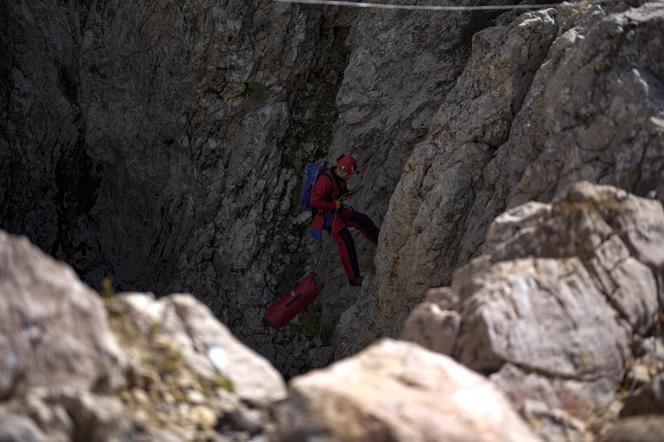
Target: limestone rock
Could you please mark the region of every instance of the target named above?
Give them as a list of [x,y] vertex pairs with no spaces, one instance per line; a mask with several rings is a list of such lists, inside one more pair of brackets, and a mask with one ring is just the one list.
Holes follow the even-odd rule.
[[616,383],[606,379],[584,380],[558,378],[522,369],[511,364],[505,364],[499,371],[490,375],[489,379],[518,407],[541,436],[550,440],[565,440],[564,436],[557,439],[554,435],[562,436],[564,432],[583,433],[590,422],[598,416],[604,415],[617,400]]
[[264,416],[257,412],[243,408],[238,408],[232,412],[224,414],[221,424],[225,429],[227,427],[234,430],[243,430],[248,432],[253,435],[263,430],[266,426],[266,420]]
[[266,408],[287,395],[283,379],[269,363],[239,342],[211,313],[209,309],[190,295],[172,295],[157,302],[151,294],[115,295],[102,299],[78,280],[70,268],[47,257],[23,238],[17,238],[0,231],[0,261],[5,264],[0,271],[0,352],[3,356],[0,374],[3,389],[0,404],[0,440],[65,442],[77,440],[94,442],[112,440],[219,440],[224,429],[217,430],[218,417],[226,415],[233,416],[233,440],[242,441],[261,436],[271,421]]
[[[442,342],[451,343],[452,349],[442,349],[469,367],[490,375],[492,381],[501,388],[521,410],[528,404],[539,403],[538,412],[529,414],[541,435],[554,440],[564,440],[569,429],[583,441],[589,422],[615,417],[615,406],[623,396],[623,383],[645,366],[648,377],[650,368],[659,368],[651,350],[653,337],[645,341],[643,336],[656,330],[662,295],[660,282],[664,274],[659,255],[664,245],[664,211],[660,202],[637,197],[617,188],[581,182],[569,187],[549,204],[531,202],[505,212],[490,227],[480,256],[455,272],[451,287],[437,290],[442,303],[457,307],[455,314],[459,316],[458,336],[440,327],[440,309],[430,299],[417,307],[407,321],[404,333],[413,333],[414,341],[433,349]],[[637,400],[643,405],[648,393],[626,399],[630,409]],[[546,430],[558,421],[557,431]],[[657,408],[651,399],[649,407]],[[427,330],[418,334],[412,330]]]
[[405,441],[444,440],[469,441],[533,441],[538,440],[523,423],[502,394],[482,377],[466,369],[447,357],[430,352],[414,344],[389,340],[382,340],[354,357],[337,363],[326,369],[313,372],[293,379],[290,384],[290,397],[277,411],[277,440],[382,440]]
[[254,404],[265,406],[272,402],[283,399],[286,394],[285,384],[280,374],[263,358],[241,344],[212,314],[209,309],[190,295],[182,294],[169,295],[156,301],[152,295],[133,293],[121,295],[116,299],[115,308],[136,327],[140,334],[148,335],[153,334],[161,340],[163,346],[171,346],[180,353],[189,369],[200,376],[214,382],[220,376],[230,381],[233,391],[242,399]]
[[463,330],[457,344],[459,360],[466,365],[480,371],[490,372],[499,368],[506,361],[556,377],[568,377],[579,379],[607,378],[618,384],[625,370],[625,362],[630,356],[628,331],[619,324],[619,317],[606,301],[602,292],[593,285],[591,277],[578,259],[555,260],[531,258],[498,263],[483,272],[477,272],[467,284],[475,286],[474,295],[465,302],[463,314]]
[[33,387],[58,385],[75,387],[87,390],[113,392],[124,384],[123,367],[125,363],[124,356],[107,324],[107,316],[99,297],[81,282],[71,268],[55,261],[41,252],[26,239],[12,236],[0,230],[0,260],[2,266],[0,280],[0,398],[8,399]]
[[549,45],[555,36],[557,26],[550,10],[526,13],[509,24],[483,30],[474,36],[471,57],[464,71],[434,118],[431,131],[436,139],[429,139],[417,145],[404,167],[400,181],[393,193],[381,232],[381,243],[376,257],[380,323],[386,324],[381,332],[390,335],[398,334],[410,309],[421,300],[426,289],[447,283],[454,265],[453,250],[459,249],[465,231],[473,228],[480,220],[471,218],[465,223],[466,215],[473,207],[475,195],[471,189],[483,180],[482,169],[492,155],[493,147],[502,143],[507,135],[512,115],[518,108],[533,76],[533,72],[546,57]]
[[72,439],[86,440],[92,442],[100,442],[108,440],[126,430],[130,425],[131,420],[119,398],[112,396],[101,396],[85,391],[63,388],[58,388],[50,393],[47,402],[64,407],[72,421]]
[[634,417],[623,419],[618,422],[612,427],[608,431],[601,439],[601,442],[657,442],[661,440],[661,436],[664,431],[664,418],[661,416],[644,416],[640,417]]
[[217,417],[215,411],[203,405],[198,405],[193,408],[191,414],[191,418],[201,429],[205,430],[209,430],[213,429],[217,422]]
[[424,301],[436,304],[443,310],[451,310],[458,311],[460,307],[458,295],[455,291],[448,287],[438,287],[427,290]]
[[436,303],[430,302],[426,302],[417,306],[411,313],[406,321],[401,335],[401,339],[418,343],[431,350],[443,354],[451,354],[454,345],[459,331],[461,319],[457,312],[450,310],[442,310]]
[[[575,182],[583,180],[614,185],[640,196],[653,195],[662,201],[664,152],[660,87],[657,79],[664,70],[660,30],[664,16],[661,2],[646,2],[633,7],[617,2],[610,7],[581,3],[518,15],[506,14],[499,24],[474,35],[470,60],[433,120],[428,137],[414,148],[392,197],[381,231],[381,243],[376,256],[376,292],[363,293],[377,298],[376,330],[361,331],[357,339],[367,342],[365,335],[398,335],[409,312],[422,300],[427,288],[450,284],[453,271],[478,253],[492,220],[501,213],[529,201],[547,202]],[[653,282],[645,267],[657,267],[660,257],[634,257],[609,274],[606,269],[597,271],[607,284],[610,279],[642,285],[642,290],[652,292]],[[613,300],[629,322],[644,332],[654,305],[650,299],[643,305],[629,304],[630,298],[617,293]],[[625,236],[620,237],[628,248],[633,242]],[[661,248],[652,248],[650,253],[661,254]]]
[[624,406],[621,412],[621,416],[631,416],[653,414],[664,415],[664,374],[659,374],[625,399]]
[[[74,431],[74,421],[64,405],[57,403],[53,399],[50,388],[43,387],[30,390],[26,395],[22,404],[12,411],[28,416],[42,429],[46,429],[50,441],[55,442],[69,442]],[[99,410],[104,414],[105,410]]]
[[570,442],[591,442],[595,440],[588,428],[584,423],[572,417],[559,409],[552,409],[543,403],[535,401],[526,401],[521,409],[521,413],[533,429],[534,428],[544,441],[549,442],[561,441]]
[[0,413],[0,441],[5,442],[44,442],[48,440],[47,438],[31,420],[22,416],[11,414],[4,414]]
[[376,319],[378,315],[378,305],[376,297],[372,296],[368,296],[365,294],[376,292],[375,277],[369,277],[365,279],[361,294],[353,305],[341,316],[338,324],[335,330],[333,339],[335,359],[340,359],[349,355],[356,353],[380,337],[376,323]]

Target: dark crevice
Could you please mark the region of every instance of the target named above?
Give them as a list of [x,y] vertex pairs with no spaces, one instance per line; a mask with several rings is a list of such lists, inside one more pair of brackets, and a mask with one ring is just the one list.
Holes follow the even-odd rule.
[[[57,235],[51,251],[52,255],[57,256],[61,255],[70,256],[75,251],[70,249],[75,242],[70,236],[75,231],[74,227],[81,217],[88,213],[95,203],[100,183],[99,178],[96,173],[97,168],[87,153],[85,136],[86,130],[86,125],[79,103],[79,91],[80,79],[77,62],[72,66],[61,66],[58,72],[58,87],[69,102],[75,116],[72,123],[77,129],[76,139],[72,142],[65,140],[58,139],[52,151],[57,152],[59,147],[59,155],[55,161],[55,182],[57,189],[55,198],[57,217]],[[72,266],[77,264],[71,260],[67,260]],[[82,269],[76,268],[80,275]]]
[[523,363],[507,360],[506,360],[504,365],[491,374],[499,372],[505,364],[509,364],[515,366],[526,375],[534,374],[551,380],[584,382],[593,382],[601,380],[607,377],[605,374],[579,375],[573,375],[565,374],[550,370],[548,370]]

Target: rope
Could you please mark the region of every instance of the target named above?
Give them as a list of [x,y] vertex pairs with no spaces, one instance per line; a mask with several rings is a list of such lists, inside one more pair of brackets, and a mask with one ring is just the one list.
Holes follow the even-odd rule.
[[[323,243],[327,240],[324,239],[321,243],[321,253],[314,267],[314,271],[317,272],[320,266],[320,264],[324,256],[326,257],[325,266],[325,277],[324,281],[327,281],[329,276],[330,247],[328,247]],[[335,210],[334,215],[333,221],[331,227],[331,229],[328,236],[331,237],[334,231],[334,227],[336,223],[337,214],[338,210]]]
[[[330,247],[325,247],[326,252],[325,275],[324,281],[327,283],[329,280],[330,262],[330,258],[331,254],[330,251]],[[327,236],[331,237],[333,235],[334,229],[336,222],[337,217],[338,209],[334,211],[334,216],[332,224],[330,228],[330,234]],[[320,340],[320,337],[322,333],[323,323],[323,319],[322,312],[321,310],[320,324],[317,338]]]
[[542,9],[555,7],[560,5],[560,3],[545,4],[499,5],[483,5],[461,6],[423,5],[385,4],[380,3],[360,2],[332,0],[274,0],[272,1],[283,3],[342,6],[357,8],[385,9],[392,10],[440,11],[448,12],[453,11],[474,11],[526,9]]
[[[312,185],[312,188],[319,176],[320,170],[322,169],[323,165],[324,164],[320,164],[317,168],[314,177]],[[321,261],[323,256],[323,253],[321,253],[314,267],[314,271],[317,272]],[[323,247],[323,251],[325,250]]]
[[[327,282],[329,279],[329,270],[330,252],[330,248],[328,247],[325,249],[327,250],[326,269],[325,281]],[[334,229],[336,221],[338,210],[335,210],[334,219],[333,217],[333,222],[330,229],[330,235],[328,236],[332,236],[334,232]]]
[[323,256],[325,253],[325,249],[324,245],[322,245],[321,250],[321,252],[318,259],[317,260],[313,270],[316,272],[317,272],[321,261],[322,261]]

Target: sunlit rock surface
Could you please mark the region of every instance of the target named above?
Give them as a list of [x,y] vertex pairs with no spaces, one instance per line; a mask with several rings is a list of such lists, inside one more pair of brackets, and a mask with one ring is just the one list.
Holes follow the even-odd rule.
[[409,312],[422,300],[428,288],[450,284],[452,271],[477,254],[492,220],[504,211],[529,201],[547,202],[570,184],[582,180],[613,185],[638,195],[664,199],[664,119],[660,80],[664,72],[661,29],[664,22],[664,6],[658,1],[628,6],[619,2],[599,5],[583,3],[517,15],[507,14],[498,19],[499,24],[474,34],[471,58],[433,120],[428,138],[413,150],[393,195],[381,231],[381,242],[377,252],[375,286],[364,291],[357,306],[341,324],[353,324],[353,316],[365,318],[366,328],[356,331],[338,327],[339,356],[359,349],[378,335],[398,336]]
[[290,398],[277,410],[277,440],[365,441],[374,440],[407,441],[538,441],[503,395],[484,378],[445,356],[430,352],[414,344],[386,339],[382,340],[355,356],[326,368],[293,379],[290,384]]
[[[572,186],[549,204],[529,202],[497,217],[490,227],[480,256],[455,272],[450,288],[436,290],[427,301],[413,311],[404,328],[403,337],[435,350],[450,354],[469,367],[486,374],[504,391],[548,440],[566,440],[563,428],[568,427],[575,440],[584,440],[584,425],[601,426],[602,420],[614,418],[624,402],[626,415],[657,411],[657,383],[634,390],[664,368],[657,355],[657,348],[664,345],[658,324],[664,293],[664,212],[660,201],[636,197],[620,189],[584,182]],[[461,317],[455,328],[443,326],[440,317]],[[542,422],[558,422],[558,434]]]
[[265,359],[243,345],[192,295],[180,294],[168,296],[158,301],[148,294],[115,295],[108,287],[102,299],[80,281],[71,268],[45,255],[27,240],[0,231],[0,433],[0,439],[14,442],[37,441],[61,442],[78,441],[168,441],[221,440],[222,436],[239,442],[262,436],[271,429],[270,405],[286,397],[285,384],[279,373]]

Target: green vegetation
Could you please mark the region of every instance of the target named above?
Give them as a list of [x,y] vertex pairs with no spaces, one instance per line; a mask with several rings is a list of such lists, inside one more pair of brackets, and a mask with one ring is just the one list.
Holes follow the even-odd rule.
[[219,374],[215,374],[215,381],[216,387],[232,393],[235,392],[235,387],[232,381],[229,379]]
[[114,297],[116,294],[112,284],[112,278],[109,276],[105,276],[102,281],[102,285],[101,296],[106,299]]
[[312,337],[317,337],[321,331],[322,327],[322,318],[310,308],[300,313],[299,323],[301,327],[306,333]]

